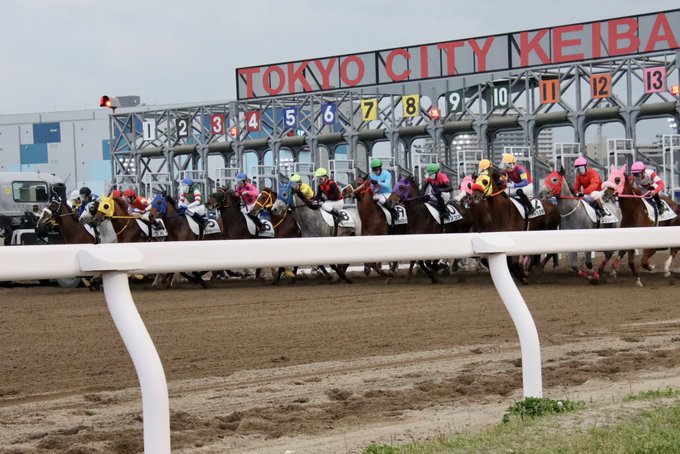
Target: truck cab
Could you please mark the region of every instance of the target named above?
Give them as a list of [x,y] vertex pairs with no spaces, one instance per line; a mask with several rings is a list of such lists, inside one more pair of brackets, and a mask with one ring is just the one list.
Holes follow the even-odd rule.
[[35,227],[42,210],[48,202],[56,187],[60,186],[62,194],[65,186],[61,179],[51,174],[36,172],[0,172],[0,239],[4,245],[55,243],[61,242],[58,233],[51,233],[44,237],[38,238],[35,232]]

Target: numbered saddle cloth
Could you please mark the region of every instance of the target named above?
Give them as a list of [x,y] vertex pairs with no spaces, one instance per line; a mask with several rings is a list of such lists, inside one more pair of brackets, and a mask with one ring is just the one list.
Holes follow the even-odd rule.
[[[340,214],[341,219],[338,226],[344,228],[355,228],[355,224],[354,220],[347,211],[343,209],[344,210],[337,210]],[[325,222],[331,227],[335,226],[335,221],[333,216],[330,212],[320,209],[320,211]]]
[[[203,234],[208,235],[222,232],[218,224],[215,220],[210,219],[206,225]],[[185,215],[186,217],[192,232],[196,235],[200,235],[199,225],[193,218],[191,215]]]
[[[405,209],[402,205],[398,205],[393,208],[397,211],[399,216],[394,221],[394,225],[402,225],[407,224],[408,220]],[[389,210],[387,210],[383,205],[379,205],[385,215],[388,224],[392,224],[392,215]]]
[[[443,223],[446,224],[458,221],[464,218],[455,207],[450,204],[446,204],[448,215],[443,219]],[[438,223],[442,223],[439,211],[437,207],[431,203],[428,202],[424,204],[428,209],[430,213],[437,222]]]
[[[534,209],[533,213],[529,215],[529,220],[546,214],[543,205],[539,199],[529,199]],[[510,200],[514,203],[516,207],[523,219],[526,219],[525,207],[521,201],[514,197],[510,197]]]
[[247,214],[243,213],[244,218],[245,218],[248,230],[251,235],[266,238],[275,238],[275,232],[274,227],[270,220],[266,219],[259,218],[262,225],[258,232],[255,222]]
[[[619,219],[612,213],[606,205],[603,205],[603,209],[606,215],[599,219],[600,224],[611,224],[618,223]],[[584,200],[579,201],[585,208],[586,212],[593,223],[598,223],[597,213],[593,207],[588,203]]]
[[657,220],[656,215],[657,210],[654,202],[651,202],[645,199],[641,199],[644,201],[645,207],[647,211],[648,217],[652,222],[656,221],[661,222],[673,219],[677,217],[676,213],[673,211],[665,200],[661,200],[661,201],[665,208],[664,212],[659,215]]
[[162,225],[160,227],[156,227],[151,224],[140,219],[137,219],[136,221],[141,230],[150,238],[154,239],[167,237],[168,235],[165,225],[161,219],[156,220]]

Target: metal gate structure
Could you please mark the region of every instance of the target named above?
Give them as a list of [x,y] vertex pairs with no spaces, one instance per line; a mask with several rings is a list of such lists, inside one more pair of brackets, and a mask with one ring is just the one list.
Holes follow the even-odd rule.
[[[655,159],[677,189],[679,144],[676,136],[664,136],[663,150],[658,157],[638,156],[636,124],[643,119],[672,118],[680,125],[679,71],[680,9],[625,18],[489,37],[485,41],[486,50],[498,58],[489,41],[507,39],[508,69],[479,68],[477,58],[474,70],[445,77],[410,79],[399,82],[267,96],[243,96],[238,100],[154,110],[135,108],[110,115],[112,169],[114,180],[153,190],[154,175],[169,175],[172,182],[188,172],[196,172],[203,187],[209,189],[232,178],[234,172],[244,166],[244,153],[251,152],[257,157],[256,183],[273,186],[290,176],[291,164],[281,160],[281,150],[288,150],[297,164],[301,152],[309,152],[312,160],[296,171],[309,181],[316,166],[333,164],[333,170],[343,182],[354,177],[359,169],[368,169],[368,162],[378,142],[390,147],[394,167],[408,169],[419,178],[425,161],[437,161],[460,177],[476,167],[470,164],[471,156],[493,158],[494,137],[501,131],[520,131],[524,135],[531,169],[545,171],[543,163],[535,164],[538,153],[538,135],[543,128],[570,126],[574,132],[573,142],[585,151],[585,131],[591,125],[618,123],[624,126],[626,144],[630,144],[632,159]],[[410,69],[411,48],[376,51],[376,66],[400,60]],[[600,33],[606,52],[593,50],[589,56],[576,53],[574,48],[596,46],[575,34],[586,29]],[[455,144],[460,135],[477,138],[469,154],[461,154]],[[218,155],[224,160],[224,175],[209,168],[208,157]],[[359,56],[335,57],[342,70],[357,62]],[[608,150],[609,160],[619,161],[624,151],[616,146]],[[638,48],[624,47],[634,26]],[[414,140],[425,140],[429,145],[414,152]],[[459,42],[476,42],[475,56],[479,58],[482,38]],[[527,61],[518,61],[522,46],[529,49]],[[274,84],[278,73],[269,67],[270,86]],[[312,67],[311,63],[294,75],[300,78]],[[376,108],[371,118],[366,115],[366,105]],[[277,66],[283,78],[286,64]],[[540,48],[542,42],[552,43],[552,47]],[[408,73],[399,65],[397,75]],[[286,86],[305,85],[299,80]],[[567,47],[556,48],[558,41]],[[237,69],[237,79],[244,79]]]

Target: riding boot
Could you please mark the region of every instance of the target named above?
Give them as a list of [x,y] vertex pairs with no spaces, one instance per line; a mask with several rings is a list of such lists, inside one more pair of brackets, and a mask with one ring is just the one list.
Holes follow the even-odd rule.
[[247,213],[248,217],[255,223],[256,227],[256,229],[258,232],[262,230],[263,224],[262,222],[257,215],[252,213]]
[[655,201],[658,211],[659,216],[660,215],[665,212],[665,206],[661,200],[659,195],[658,193],[653,196],[653,200]]
[[399,213],[396,209],[391,203],[390,201],[385,201],[383,205],[388,211],[390,214],[392,219],[391,220],[391,224],[392,228],[394,226],[396,221],[399,217]]
[[331,209],[331,211],[330,212],[334,219],[336,225],[340,225],[338,224],[343,221],[342,216],[340,212],[335,209]]
[[192,218],[198,223],[202,230],[204,230],[205,229],[207,225],[207,221],[204,217],[197,213],[192,213]]
[[530,200],[526,194],[521,190],[518,190],[516,193],[517,195],[525,206],[527,210],[527,214],[529,215],[533,214],[535,210]]
[[443,223],[444,221],[448,216],[449,215],[448,210],[441,194],[442,193],[436,193],[435,195],[437,202],[437,208],[439,212],[441,222]]
[[598,217],[598,218],[602,218],[606,216],[606,213],[600,201],[596,200],[597,201],[593,201],[592,205],[595,210]]

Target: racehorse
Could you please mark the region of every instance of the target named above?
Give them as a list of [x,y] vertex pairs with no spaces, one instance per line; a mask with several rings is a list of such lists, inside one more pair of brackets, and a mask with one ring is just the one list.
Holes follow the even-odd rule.
[[[505,191],[500,189],[497,183],[501,178],[500,171],[492,166],[488,173],[484,173],[477,177],[470,200],[470,209],[473,215],[473,230],[479,232],[515,231],[528,230],[555,230],[560,226],[561,217],[558,208],[547,200],[538,200],[538,210],[532,215],[525,218]],[[540,257],[535,256],[530,259],[526,269],[522,269],[517,258],[508,257],[511,271],[522,283],[528,283],[528,277],[533,267],[538,264]]]
[[[388,220],[385,212],[373,198],[374,194],[371,185],[370,179],[360,178],[342,188],[343,197],[354,197],[357,202],[357,208],[362,226],[362,236],[386,235],[391,234],[405,234],[407,231],[407,224],[394,224]],[[368,275],[372,269],[380,275],[384,277],[391,277],[392,273],[385,273],[380,263],[366,263],[364,272]]]
[[[457,213],[448,217],[455,219],[454,221],[441,223],[438,213],[433,214],[426,205],[430,195],[423,195],[412,176],[399,176],[389,200],[395,205],[399,204],[404,207],[408,220],[406,233],[413,234],[456,233],[462,233],[469,232],[472,225],[472,216],[468,209],[456,202],[451,201],[447,204]],[[434,284],[438,282],[435,274],[436,266],[432,265],[428,266],[422,259],[418,264]],[[410,277],[413,266],[413,261],[408,272]]]
[[[538,195],[556,198],[561,218],[560,229],[582,229],[605,228],[615,228],[619,227],[621,216],[620,210],[614,203],[607,203],[603,205],[618,221],[603,224],[599,221],[593,221],[582,198],[574,195],[565,177],[564,167],[560,167],[560,169],[552,171],[544,180]],[[592,251],[586,251],[585,256],[586,270],[579,270],[577,263],[577,252],[570,253],[572,271],[579,273],[581,277],[589,279],[592,283],[598,283],[608,262],[613,255],[613,251],[605,251],[605,257],[599,266],[597,271],[593,271],[592,256]],[[614,263],[613,276],[618,268],[618,258]],[[551,257],[547,255],[542,265]]]
[[[301,237],[301,231],[291,211],[282,201],[278,200],[278,194],[270,188],[264,188],[260,193],[251,211],[254,216],[259,216],[262,210],[267,210],[270,214],[275,233],[275,238],[296,238]],[[286,272],[286,267],[280,267],[275,274],[273,284],[278,284],[282,275]],[[296,265],[291,272],[294,284],[295,278],[298,267]]]
[[139,226],[135,220],[136,218],[128,214],[127,208],[127,204],[123,199],[119,198],[102,196],[99,201],[97,211],[92,217],[91,224],[95,226],[99,226],[106,220],[110,220],[113,227],[119,243],[136,242],[144,242],[150,240],[150,236],[144,231]]
[[[632,178],[626,173],[627,163],[617,169],[614,165],[610,165],[610,172],[607,179],[603,184],[603,200],[607,201],[617,196],[622,216],[620,226],[624,228],[628,227],[673,226],[680,225],[680,207],[667,197],[662,195],[662,200],[666,202],[672,213],[666,212],[665,217],[676,215],[671,219],[660,221],[655,207],[653,207],[655,220],[651,220],[647,213],[643,200],[645,197],[637,192],[632,183]],[[634,250],[628,250],[628,263],[638,286],[643,286],[635,262]],[[654,266],[649,263],[649,258],[655,253],[657,249],[644,249],[640,261],[642,268],[652,271]],[[670,248],[669,256],[664,263],[664,277],[671,277],[670,267],[673,259],[678,252],[678,248]]]
[[[343,210],[349,218],[343,222],[353,224],[353,227],[346,227],[339,225],[332,226],[328,224],[321,213],[322,209],[316,202],[305,198],[298,191],[294,191],[288,199],[288,204],[293,211],[294,217],[300,229],[302,238],[313,237],[321,237],[360,236],[362,223],[356,208],[347,208]],[[347,265],[343,264],[334,264],[329,266],[338,274],[340,279],[348,283],[353,282],[346,274]]]
[[77,214],[65,203],[61,197],[57,196],[52,199],[43,210],[37,222],[36,229],[38,233],[46,232],[50,230],[50,224],[56,224],[65,244],[95,244],[95,239],[77,219]]

